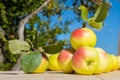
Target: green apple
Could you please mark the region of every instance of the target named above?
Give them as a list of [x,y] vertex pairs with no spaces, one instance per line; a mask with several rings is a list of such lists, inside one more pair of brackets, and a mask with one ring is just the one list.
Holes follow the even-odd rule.
[[119,67],[119,61],[117,57],[118,56],[112,55],[111,56],[113,62],[112,65],[113,63],[112,67],[112,71],[117,70]]
[[98,67],[99,63],[99,57],[98,52],[94,49],[96,48],[85,46],[81,47],[74,53],[74,54],[72,58],[71,63],[73,70],[78,74],[83,74],[84,75],[85,74],[90,75],[95,73]]
[[95,48],[99,55],[99,65],[95,73],[96,74],[100,74],[106,71],[107,67],[108,67],[109,59],[109,58],[106,52],[101,48]]
[[110,65],[113,65],[113,62],[111,57],[109,53],[107,53],[108,57],[108,65],[105,71],[106,72],[110,72],[112,70],[112,66]]
[[49,70],[56,71],[60,71],[61,70],[58,64],[57,60],[59,53],[55,53],[57,54],[52,54],[48,57],[49,61],[49,68],[48,66]]
[[73,54],[75,51],[73,48],[67,48],[62,50],[61,50],[57,60],[59,65],[61,69],[64,73],[73,73],[73,70],[71,66],[71,61]]
[[83,46],[87,46],[94,47],[96,44],[97,39],[96,35],[91,29],[87,28],[79,28],[75,30],[74,30],[71,35],[70,38],[70,42],[72,47],[77,50],[79,47]]
[[42,53],[42,60],[40,66],[31,73],[41,73],[45,72],[48,68],[48,59],[46,55],[47,54]]

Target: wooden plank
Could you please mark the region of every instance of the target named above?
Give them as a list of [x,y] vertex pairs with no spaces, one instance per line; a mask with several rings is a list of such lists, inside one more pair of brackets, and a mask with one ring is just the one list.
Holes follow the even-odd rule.
[[100,79],[93,75],[84,75],[70,74],[64,74],[61,72],[48,71],[42,74],[24,74],[24,72],[20,71],[7,71],[9,72],[4,71],[2,72],[0,72],[0,80],[9,80],[7,79],[12,80],[89,80],[87,79],[92,80],[100,80]]
[[61,72],[57,71],[59,72],[55,71],[46,71],[45,73],[39,74],[26,74],[22,71],[1,71],[0,74],[0,80],[120,80],[120,70],[116,71],[115,71],[107,73],[103,73],[99,75],[84,75],[70,74],[65,74]]
[[7,76],[9,75],[3,77],[2,75],[0,78],[0,80],[9,80],[7,79],[12,80],[89,80],[87,79],[92,80],[102,80],[94,76],[86,76],[78,75],[74,75],[66,74],[68,75],[64,74],[56,74],[58,75],[54,74],[28,74],[26,75],[11,75]]
[[95,76],[103,80],[120,80],[120,71],[119,70],[117,71],[110,72],[108,73],[104,73],[100,75],[97,75]]

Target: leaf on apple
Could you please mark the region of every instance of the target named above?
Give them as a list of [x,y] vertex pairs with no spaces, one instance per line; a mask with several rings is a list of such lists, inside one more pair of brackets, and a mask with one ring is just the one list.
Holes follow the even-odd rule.
[[80,6],[79,8],[81,11],[81,16],[83,20],[87,22],[88,20],[88,9],[84,6]]
[[27,54],[23,54],[22,58],[21,59],[21,66],[22,70],[26,73],[31,73],[32,72],[39,67],[40,64],[42,59],[42,54],[41,56],[40,52],[36,51],[35,53],[35,51],[31,51],[31,52]]
[[15,54],[19,54],[23,51],[27,51],[30,50],[30,47],[28,43],[24,41],[18,40],[11,40],[8,42],[9,46],[8,44],[9,49],[11,52],[11,53]]
[[94,18],[91,18],[88,20],[88,24],[92,27],[100,30],[102,28],[103,24],[103,22],[98,22],[94,21]]
[[107,2],[101,2],[101,3],[94,15],[95,22],[104,22],[102,21],[106,18],[108,11],[109,6]]
[[61,49],[62,51],[64,43],[61,41],[56,44],[52,44],[47,46],[42,47],[46,53],[51,54],[58,53]]

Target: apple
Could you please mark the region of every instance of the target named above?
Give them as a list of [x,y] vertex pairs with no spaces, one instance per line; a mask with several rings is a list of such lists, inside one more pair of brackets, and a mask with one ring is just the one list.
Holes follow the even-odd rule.
[[31,73],[41,73],[45,72],[48,68],[48,58],[45,53],[41,53],[42,55],[42,60],[40,66]]
[[95,73],[95,74],[99,74],[105,72],[106,68],[107,69],[109,61],[109,58],[106,52],[101,48],[95,48],[99,55],[99,65]]
[[119,67],[119,61],[117,57],[118,56],[116,56],[112,54],[111,53],[112,62],[113,60],[112,67],[112,71],[117,70]]
[[119,67],[118,68],[120,71],[120,56],[117,57],[119,62]]
[[73,55],[75,51],[73,48],[66,48],[62,50],[61,50],[57,60],[59,65],[61,69],[64,73],[73,73],[73,70],[71,66],[71,60]]
[[80,47],[74,54],[71,61],[71,65],[74,71],[78,74],[83,74],[84,75],[85,74],[90,75],[95,73],[98,67],[99,63],[99,57],[98,53],[95,48],[87,46],[82,46],[84,47]]
[[59,53],[55,53],[57,54],[52,54],[48,57],[49,61],[49,65],[48,69],[54,71],[60,71],[61,70],[58,64],[57,60]]
[[87,28],[79,28],[75,30],[74,30],[71,35],[70,38],[70,43],[73,48],[77,50],[79,47],[83,46],[87,46],[94,47],[96,44],[97,39],[96,35],[91,29]]
[[49,55],[50,56],[53,54],[46,53],[46,55],[49,59]]
[[111,57],[109,53],[107,53],[108,57],[108,65],[105,71],[106,72],[110,72],[112,70],[112,66],[110,65],[113,65],[113,62]]

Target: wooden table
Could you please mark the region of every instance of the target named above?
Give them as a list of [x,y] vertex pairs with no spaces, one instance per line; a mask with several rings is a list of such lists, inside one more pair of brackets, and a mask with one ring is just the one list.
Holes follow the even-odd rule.
[[39,74],[26,74],[22,71],[1,71],[0,74],[0,80],[120,80],[120,70],[116,70],[118,71],[115,71],[107,73],[103,73],[99,75],[84,75],[70,74],[65,74],[61,72],[53,71],[46,71],[45,73]]

